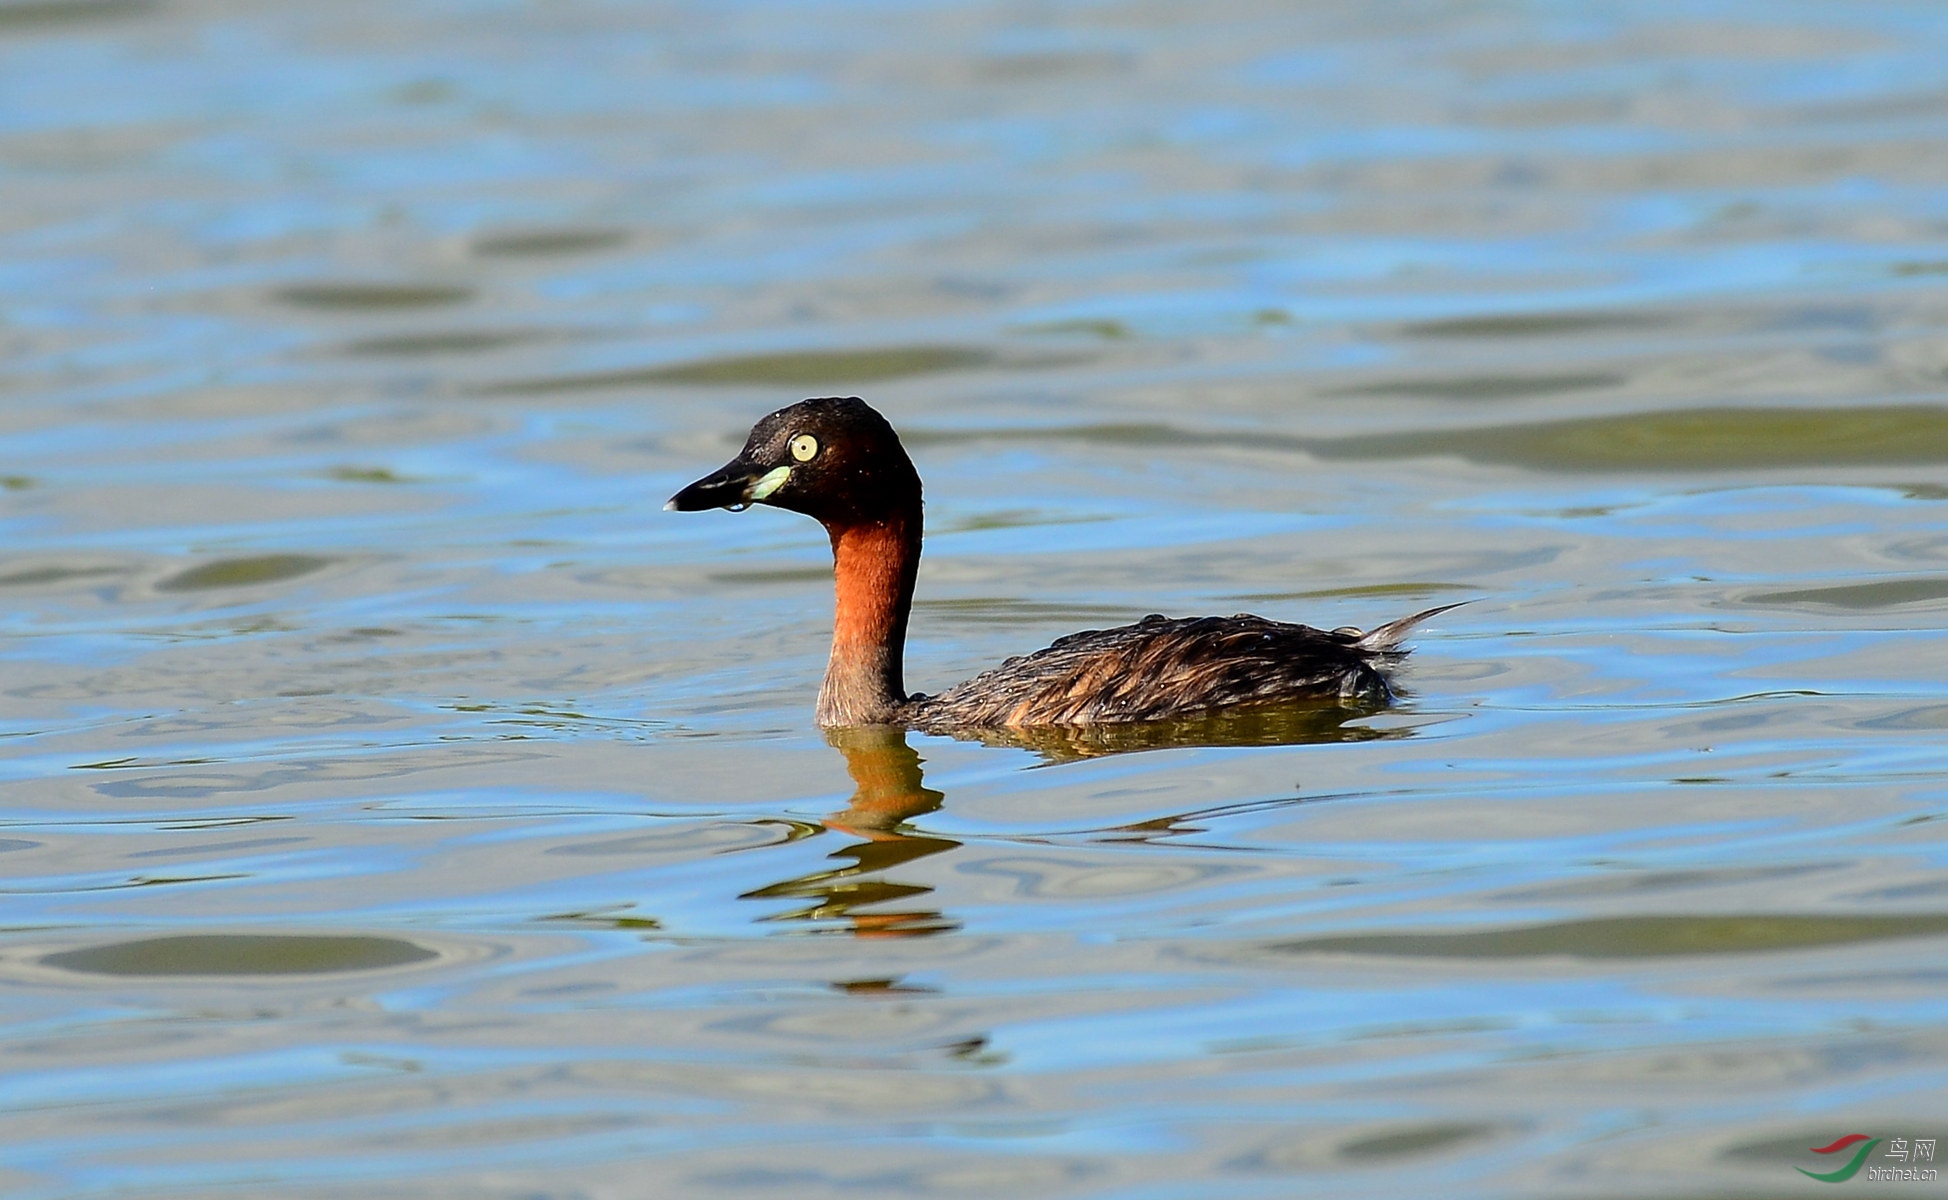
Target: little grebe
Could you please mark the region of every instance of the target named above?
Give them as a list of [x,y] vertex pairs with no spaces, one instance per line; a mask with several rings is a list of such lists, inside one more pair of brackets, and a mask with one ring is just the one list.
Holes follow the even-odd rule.
[[1156,614],[1130,625],[1069,635],[1036,652],[1009,660],[936,696],[905,694],[902,675],[903,649],[922,543],[922,487],[918,474],[889,422],[859,398],[804,399],[757,422],[742,452],[724,467],[676,493],[666,510],[742,509],[759,502],[810,515],[827,527],[835,559],[836,607],[833,645],[815,716],[824,727],[894,724],[926,729],[1075,725],[1162,720],[1226,707],[1317,698],[1372,704],[1391,697],[1384,670],[1406,652],[1399,645],[1411,626],[1454,605],[1430,609],[1365,632],[1350,628],[1325,631],[1250,615],[1170,619]]

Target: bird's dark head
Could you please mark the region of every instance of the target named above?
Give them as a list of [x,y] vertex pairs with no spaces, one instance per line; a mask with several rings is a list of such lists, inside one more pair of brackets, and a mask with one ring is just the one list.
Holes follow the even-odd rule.
[[697,511],[719,507],[739,511],[758,502],[810,515],[833,528],[880,522],[918,508],[921,496],[920,479],[889,422],[860,398],[810,398],[763,417],[753,428],[743,450],[725,466],[681,490],[664,505],[670,511]]

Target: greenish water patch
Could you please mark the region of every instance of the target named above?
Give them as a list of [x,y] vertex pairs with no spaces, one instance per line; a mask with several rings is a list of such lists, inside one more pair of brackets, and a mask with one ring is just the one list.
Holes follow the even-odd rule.
[[165,937],[109,944],[53,954],[42,959],[43,964],[81,973],[121,976],[267,976],[350,972],[402,966],[438,958],[436,952],[409,941],[385,937],[355,936],[203,934]]
[[13,491],[26,490],[34,486],[34,480],[27,475],[0,475],[0,490],[6,490]]
[[1395,957],[1503,959],[1558,956],[1585,959],[1617,959],[1774,951],[1948,934],[1948,915],[1917,915],[1832,917],[1788,915],[1616,917],[1474,932],[1403,934],[1380,933],[1314,938],[1267,944],[1266,949],[1279,954],[1307,955],[1331,953]]
[[394,485],[421,482],[415,478],[399,475],[388,468],[378,467],[373,468],[342,466],[329,469],[324,473],[324,477],[340,482]]
[[39,586],[71,580],[126,574],[127,568],[106,566],[72,567],[54,565],[28,569],[0,575],[0,587],[26,587]]
[[1262,431],[1196,431],[1161,423],[1109,423],[1075,426],[915,431],[901,435],[909,444],[1068,440],[1107,445],[1176,448],[1215,446],[1244,450],[1298,452],[1329,460],[1380,460],[1443,457],[1546,471],[1685,471],[1816,466],[1909,465],[1948,462],[1948,408],[1927,405],[1844,408],[1720,408],[1666,411],[1476,428],[1425,430],[1321,439]]
[[480,389],[482,394],[550,394],[631,386],[680,384],[713,386],[762,385],[805,387],[877,382],[898,378],[982,367],[996,361],[993,352],[967,347],[937,346],[910,346],[838,351],[804,351],[698,360],[669,366],[542,377],[490,385]]
[[1581,372],[1547,375],[1486,375],[1394,381],[1360,385],[1334,390],[1326,394],[1343,397],[1393,397],[1468,400],[1509,399],[1551,395],[1619,386],[1628,381],[1625,376],[1608,372]]
[[1107,319],[1070,319],[1013,326],[1015,332],[1032,335],[1085,335],[1107,340],[1124,340],[1133,336],[1131,331],[1123,322]]
[[331,559],[301,554],[276,554],[213,561],[181,572],[156,583],[157,590],[168,592],[194,591],[249,586],[283,581],[316,572],[330,564]]
[[778,583],[829,582],[833,577],[833,568],[829,565],[814,567],[714,572],[705,576],[710,582],[732,584],[771,584]]
[[1480,463],[1511,465],[1546,471],[1659,471],[1826,466],[1886,465],[1948,462],[1948,408],[1916,405],[1845,408],[1717,408],[1667,411],[1468,429],[1368,435],[1312,442],[1308,449],[1326,459],[1396,459],[1418,457],[1457,457]]
[[1056,620],[1108,627],[1135,621],[1145,614],[1134,609],[1110,610],[1097,606],[1026,600],[1015,597],[916,598],[914,607],[952,614],[960,619],[1016,624],[1026,620]]
[[1480,591],[1474,586],[1432,582],[1398,582],[1290,592],[1238,594],[1226,598],[1230,600],[1251,603],[1346,597],[1418,596],[1441,591]]
[[1437,1122],[1349,1140],[1340,1144],[1336,1152],[1339,1158],[1356,1162],[1379,1162],[1442,1152],[1492,1137],[1499,1131],[1497,1125],[1469,1122]]
[[388,97],[402,104],[415,105],[432,105],[452,100],[460,94],[459,90],[451,81],[437,78],[423,78],[410,81],[390,89],[385,93]]
[[1948,260],[1912,260],[1898,263],[1893,266],[1892,273],[1898,276],[1907,276],[1948,274]]
[[473,240],[470,247],[474,254],[485,257],[549,257],[587,253],[619,247],[629,241],[629,234],[624,230],[601,228],[562,228],[509,231],[482,235]]
[[537,331],[517,331],[460,330],[382,336],[358,340],[347,344],[344,349],[347,354],[376,357],[405,357],[447,354],[477,353],[540,340],[545,335]]
[[0,35],[17,31],[27,32],[39,27],[112,20],[146,15],[158,8],[154,0],[24,0],[20,2],[0,3]]
[[1404,326],[1402,331],[1411,336],[1434,338],[1485,338],[1548,337],[1588,333],[1627,332],[1662,328],[1672,324],[1674,317],[1662,314],[1622,312],[1539,312],[1452,318],[1414,323]]
[[1774,866],[1686,870],[1625,870],[1602,874],[1578,876],[1563,880],[1505,891],[1497,898],[1514,901],[1554,900],[1635,894],[1754,883],[1800,877],[1807,874],[1842,869],[1845,863],[1799,863]]
[[[597,912],[572,912],[550,915],[536,918],[537,922],[567,924],[588,928],[622,931],[659,931],[665,926],[657,918],[646,916],[615,915],[610,911]],[[632,906],[624,905],[618,907],[625,908]]]
[[1058,513],[1026,508],[998,510],[972,514],[939,523],[931,532],[935,534],[944,534],[1059,525],[1097,523],[1117,519],[1109,515],[1085,515]]
[[458,304],[473,299],[473,288],[457,285],[430,283],[315,283],[286,286],[273,293],[275,298],[287,304],[313,309],[361,311],[407,309]]
[[901,430],[902,441],[909,445],[979,443],[989,441],[1068,441],[1121,446],[1230,445],[1245,447],[1268,445],[1277,449],[1304,449],[1310,441],[1285,435],[1243,433],[1230,434],[1190,432],[1167,424],[1130,422],[1063,426]]
[[1808,606],[1864,610],[1887,608],[1948,599],[1948,577],[1888,580],[1874,583],[1791,590],[1753,594],[1743,598],[1745,603],[1762,606]]

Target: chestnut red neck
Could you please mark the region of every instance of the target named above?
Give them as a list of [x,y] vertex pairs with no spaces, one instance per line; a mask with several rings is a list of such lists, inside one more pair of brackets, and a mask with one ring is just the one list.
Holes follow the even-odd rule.
[[890,513],[873,518],[826,522],[834,553],[836,606],[831,656],[819,697],[816,720],[823,727],[894,723],[906,699],[903,683],[903,650],[921,550],[923,523],[918,499]]

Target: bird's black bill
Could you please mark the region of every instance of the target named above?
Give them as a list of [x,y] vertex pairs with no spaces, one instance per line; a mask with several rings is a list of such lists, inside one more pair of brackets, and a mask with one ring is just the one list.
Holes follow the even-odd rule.
[[751,504],[750,492],[762,474],[759,468],[739,458],[679,491],[665,505],[665,510],[689,512],[723,508],[739,511]]

